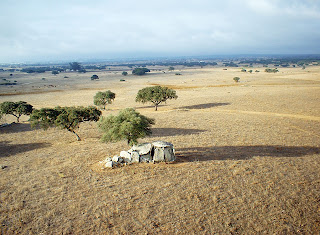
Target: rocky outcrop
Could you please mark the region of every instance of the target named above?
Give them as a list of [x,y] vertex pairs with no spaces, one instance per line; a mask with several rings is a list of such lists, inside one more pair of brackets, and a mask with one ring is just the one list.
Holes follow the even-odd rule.
[[111,168],[118,165],[136,163],[143,162],[148,163],[153,162],[151,163],[160,162],[170,162],[175,161],[175,153],[173,145],[172,143],[161,141],[157,141],[152,143],[146,143],[133,146],[130,150],[126,151],[121,151],[119,156],[109,157],[104,160],[105,161],[100,162],[107,168]]

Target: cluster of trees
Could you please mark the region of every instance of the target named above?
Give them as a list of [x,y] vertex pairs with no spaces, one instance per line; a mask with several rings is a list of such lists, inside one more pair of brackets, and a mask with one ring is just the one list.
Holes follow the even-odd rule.
[[27,67],[29,68],[25,68],[21,69],[21,72],[32,73],[45,73],[47,71],[52,71],[53,74],[53,71],[57,71],[58,73],[64,71],[65,71],[65,69],[60,67]]
[[214,66],[218,64],[215,62],[197,61],[187,61],[181,60],[183,61],[167,61],[169,62],[158,61],[143,63],[129,63],[106,65],[109,66],[115,66],[122,67],[126,66],[130,68],[137,67],[157,66],[162,66],[166,67],[171,66],[177,66],[179,65],[188,67],[199,66],[205,66],[209,65]]
[[133,68],[132,74],[135,75],[139,75],[139,76],[143,75],[147,72],[150,72],[150,70],[146,68],[135,68],[134,70]]
[[[33,106],[24,101],[14,102],[7,101],[0,104],[0,117],[4,114],[12,115],[16,117],[18,123],[20,117],[23,115],[30,115],[30,122],[32,127],[36,127],[38,126],[46,130],[50,127],[56,127],[67,130],[75,135],[78,141],[82,140],[75,130],[79,127],[82,122],[93,121],[98,122],[99,129],[103,132],[102,141],[105,142],[112,142],[126,139],[129,145],[137,144],[138,137],[139,139],[152,134],[151,127],[156,121],[153,119],[145,116],[136,111],[132,108],[128,108],[123,110],[116,116],[111,115],[107,117],[100,118],[102,112],[97,108],[92,106],[86,107],[62,107],[58,106],[54,108],[49,108],[33,109]],[[165,102],[169,99],[177,99],[178,97],[175,91],[166,87],[156,86],[152,87],[147,87],[139,90],[135,101],[144,103],[149,102],[154,103],[156,111],[160,102]],[[98,92],[94,97],[94,104],[105,109],[106,104],[111,104],[115,98],[115,94],[109,90],[105,92]]]
[[70,70],[74,71],[78,71],[80,73],[84,73],[88,72],[86,70],[80,63],[76,62],[71,62],[70,64],[69,62],[70,68]]
[[224,66],[227,67],[238,67],[238,65],[233,62],[227,62],[222,64],[226,65]]
[[88,65],[84,66],[84,69],[99,70],[106,69],[107,66],[105,65],[99,65],[101,66],[93,65]]

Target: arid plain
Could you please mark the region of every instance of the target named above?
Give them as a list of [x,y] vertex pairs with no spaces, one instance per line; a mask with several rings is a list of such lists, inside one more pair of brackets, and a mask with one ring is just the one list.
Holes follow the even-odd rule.
[[[279,73],[266,73],[263,68],[251,68],[261,72],[243,73],[240,68],[178,68],[173,72],[157,70],[140,77],[130,75],[123,77],[120,71],[106,71],[82,74],[72,73],[27,75],[20,73],[14,74],[12,79],[23,85],[0,88],[0,101],[26,101],[36,108],[62,106],[93,105],[93,96],[99,91],[110,90],[117,94],[114,103],[108,106],[102,115],[117,114],[122,108],[133,107],[142,114],[155,119],[152,136],[139,140],[145,142],[160,140],[172,142],[176,150],[177,162],[170,164],[136,164],[114,169],[101,169],[98,162],[129,148],[125,141],[107,144],[100,142],[101,134],[94,123],[82,123],[78,131],[83,140],[78,142],[74,135],[67,131],[54,128],[47,130],[31,129],[27,117],[22,117],[22,123],[0,128],[0,164],[5,169],[0,169],[0,218],[2,234],[161,234],[316,234],[320,232],[320,66],[311,66],[303,70],[299,68],[279,68]],[[139,89],[152,85],[169,86],[177,91],[178,99],[160,105],[157,112],[152,106],[135,103],[135,97]],[[99,74],[99,81],[90,81],[91,74]],[[6,116],[2,122],[13,122],[14,118]],[[232,81],[235,76],[241,77],[239,84]]]

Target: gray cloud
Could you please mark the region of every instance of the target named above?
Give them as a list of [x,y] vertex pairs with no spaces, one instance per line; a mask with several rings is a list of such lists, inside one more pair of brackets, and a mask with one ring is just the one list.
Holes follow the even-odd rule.
[[242,1],[230,0],[218,1],[210,0],[171,0],[153,1],[139,0],[135,1],[123,0],[114,1],[108,0],[85,1],[81,0],[66,0],[46,1],[35,0],[25,1],[21,0],[14,1],[2,0],[0,4],[2,11],[0,18],[0,26],[1,30],[0,39],[0,62],[75,58],[85,56],[110,58],[114,56],[151,55],[202,55],[252,53],[320,53],[319,41],[320,37],[320,2],[316,0],[306,0],[302,1],[290,0],[246,0]]

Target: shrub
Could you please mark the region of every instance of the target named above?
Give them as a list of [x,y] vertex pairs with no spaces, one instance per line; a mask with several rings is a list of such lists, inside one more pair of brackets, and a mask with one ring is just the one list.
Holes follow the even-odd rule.
[[232,79],[236,82],[239,82],[240,78],[239,77],[235,77]]
[[91,78],[91,80],[98,80],[99,79],[98,75],[92,75]]

